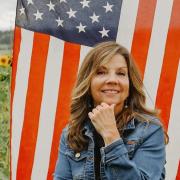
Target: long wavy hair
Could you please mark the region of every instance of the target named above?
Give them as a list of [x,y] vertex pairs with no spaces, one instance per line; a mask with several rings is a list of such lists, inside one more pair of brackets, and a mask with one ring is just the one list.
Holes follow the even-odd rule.
[[143,82],[137,67],[135,64],[131,55],[126,48],[117,43],[112,41],[107,41],[109,42],[104,42],[97,45],[86,55],[79,71],[76,83],[72,93],[71,106],[69,126],[68,133],[68,145],[76,152],[80,152],[83,150],[87,149],[88,144],[88,140],[84,134],[84,125],[87,120],[87,115],[89,111],[89,103],[92,99],[90,89],[91,80],[97,71],[97,70],[101,65],[106,63],[111,60],[114,55],[118,54],[122,55],[125,59],[127,64],[128,69],[129,83],[129,95],[126,101],[126,108],[124,107],[120,113],[116,117],[117,127],[121,136],[123,136],[123,129],[131,118],[136,117],[143,121],[149,121],[141,114],[147,114],[153,116],[158,116],[158,111],[155,109],[148,109],[145,104],[146,98],[145,94],[143,90]]

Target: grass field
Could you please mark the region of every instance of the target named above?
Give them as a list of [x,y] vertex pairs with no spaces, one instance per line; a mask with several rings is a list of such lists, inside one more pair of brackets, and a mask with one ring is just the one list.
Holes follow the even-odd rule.
[[10,101],[10,86],[11,70],[11,66],[7,67],[1,67],[0,65],[0,180],[4,180],[9,179],[10,165],[10,148],[9,150],[10,144]]
[[8,60],[10,59],[5,57],[11,57],[13,44],[13,30],[9,30],[11,31],[0,31],[0,180],[9,180],[10,172],[10,91],[11,71],[11,61]]

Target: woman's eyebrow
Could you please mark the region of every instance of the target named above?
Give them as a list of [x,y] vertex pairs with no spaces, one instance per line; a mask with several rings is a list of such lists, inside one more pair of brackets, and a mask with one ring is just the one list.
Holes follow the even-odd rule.
[[[126,66],[122,66],[124,67],[119,67],[115,68],[118,70],[125,69],[129,68]],[[104,66],[100,66],[98,69],[98,70],[101,69],[108,69],[108,67]]]
[[[127,70],[128,70],[128,67],[126,66],[121,66],[123,67],[118,67],[117,66],[116,71]],[[103,65],[101,66],[97,69],[98,71],[101,70],[108,70],[109,68]]]
[[128,67],[124,66],[125,67],[121,67],[117,68],[117,70],[128,69]]
[[107,67],[103,66],[99,66],[98,70],[103,69],[109,69]]

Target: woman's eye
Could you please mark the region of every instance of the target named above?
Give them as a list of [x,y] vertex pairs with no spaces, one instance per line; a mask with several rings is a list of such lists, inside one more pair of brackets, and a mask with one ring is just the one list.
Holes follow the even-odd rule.
[[121,76],[125,76],[127,74],[124,72],[118,72],[117,74]]
[[97,71],[97,75],[101,75],[105,74],[105,71]]

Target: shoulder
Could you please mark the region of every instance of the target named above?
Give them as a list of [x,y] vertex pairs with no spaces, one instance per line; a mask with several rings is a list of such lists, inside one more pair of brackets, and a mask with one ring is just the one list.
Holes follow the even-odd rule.
[[67,135],[69,127],[69,124],[65,124],[67,125],[63,128],[62,133],[63,135]]
[[164,132],[163,125],[161,121],[158,117],[149,115],[147,114],[142,114],[142,118],[145,120],[143,120],[140,118],[136,118],[137,122],[138,120],[138,125],[136,126],[137,130],[140,129],[141,129],[141,132],[143,136],[143,139],[147,139],[153,135],[154,136],[161,136],[162,140],[164,137]]
[[143,124],[147,127],[157,128],[162,127],[163,127],[163,125],[161,121],[158,117],[146,114],[141,114],[141,116],[137,117],[135,117],[135,120],[139,122],[137,123],[142,125]]
[[61,144],[64,143],[62,144],[67,145],[67,140],[68,132],[69,124],[67,124],[63,129],[60,135],[60,142]]

